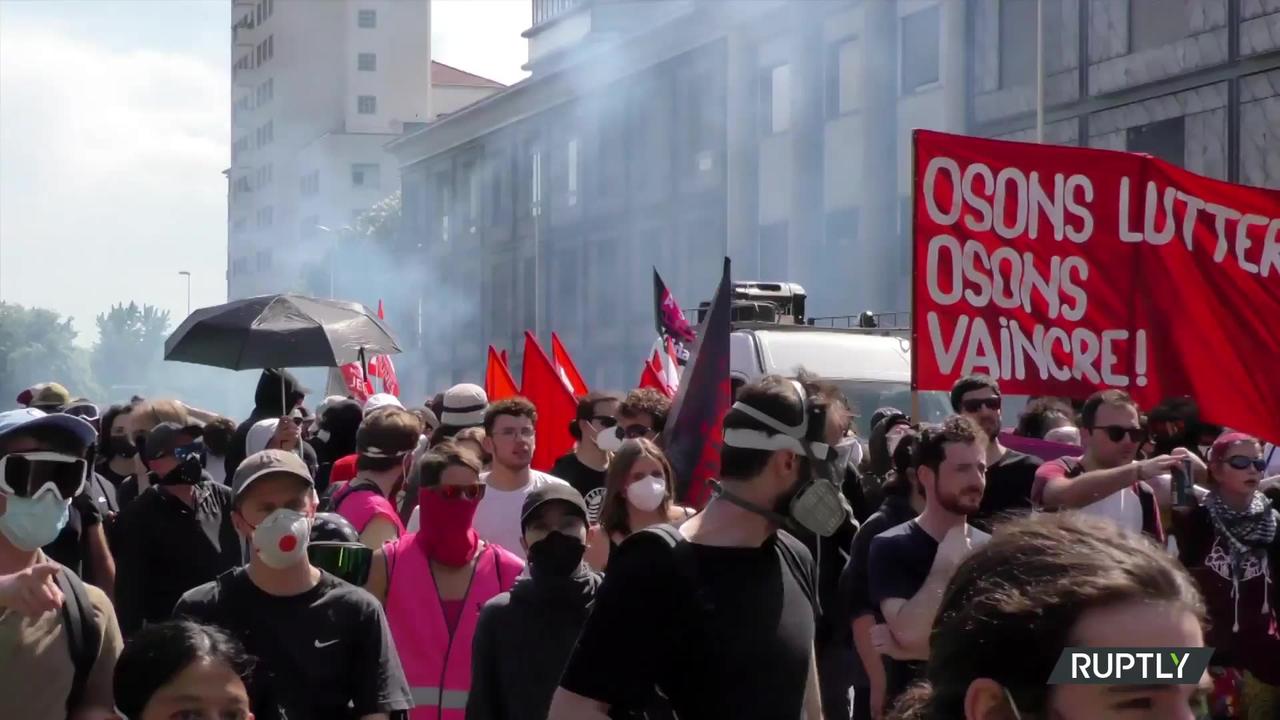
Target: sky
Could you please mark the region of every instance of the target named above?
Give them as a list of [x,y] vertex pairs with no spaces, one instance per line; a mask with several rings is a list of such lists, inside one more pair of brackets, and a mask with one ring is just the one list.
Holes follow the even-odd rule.
[[[178,273],[190,270],[193,309],[226,301],[226,182],[222,172],[230,164],[230,0],[0,0],[0,301],[48,308],[73,318],[79,344],[89,346],[96,340],[95,316],[118,302],[138,301],[169,309],[176,325],[186,314],[187,279]],[[508,84],[523,79],[528,46],[520,34],[531,22],[530,0],[433,0],[432,47],[434,59]]]

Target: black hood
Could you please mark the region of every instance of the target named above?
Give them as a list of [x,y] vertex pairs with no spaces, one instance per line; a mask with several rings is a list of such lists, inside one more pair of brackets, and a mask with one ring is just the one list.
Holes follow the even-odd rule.
[[363,411],[359,403],[350,399],[337,402],[327,408],[319,421],[319,428],[328,432],[328,439],[319,441],[324,445],[328,462],[332,462],[342,457],[356,453],[356,436],[363,418]]
[[603,580],[603,576],[592,571],[584,562],[575,575],[568,578],[524,577],[517,581],[511,591],[512,603],[520,602],[555,607],[579,609],[585,613],[591,605],[598,589]]
[[[299,404],[308,392],[288,370],[267,369],[261,374],[255,393],[255,404],[254,415],[260,419],[270,417],[279,417],[285,415],[294,407]],[[289,407],[284,407],[283,402],[287,399]]]

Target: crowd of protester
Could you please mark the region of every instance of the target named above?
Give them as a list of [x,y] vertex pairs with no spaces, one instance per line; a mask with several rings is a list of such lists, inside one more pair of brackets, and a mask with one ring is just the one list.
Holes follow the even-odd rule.
[[[681,483],[661,447],[671,402],[655,390],[583,395],[570,430],[576,446],[545,473],[534,469],[538,408],[520,396],[492,402],[477,385],[459,384],[413,408],[391,395],[323,398],[308,410],[308,392],[288,371],[264,371],[250,416],[238,423],[174,400],[139,398],[103,409],[54,382],[33,387],[0,422],[0,718],[414,718],[493,720],[620,718],[992,719],[999,718],[1280,718],[1280,636],[1276,620],[1280,452],[1259,438],[1203,422],[1190,399],[1173,399],[1145,413],[1121,390],[1103,390],[1086,399],[1035,398],[1008,424],[999,383],[986,376],[961,377],[950,394],[953,415],[937,425],[918,424],[897,407],[875,409],[868,438],[856,437],[853,408],[834,386],[808,374],[763,377],[740,388],[722,424],[719,475],[703,508],[682,505]],[[1053,686],[1047,680],[1064,647],[1213,647],[1210,669],[1199,685]]]

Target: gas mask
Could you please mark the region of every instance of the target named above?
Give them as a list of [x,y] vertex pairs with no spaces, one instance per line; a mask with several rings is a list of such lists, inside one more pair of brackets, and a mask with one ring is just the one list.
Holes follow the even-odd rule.
[[789,426],[751,406],[740,402],[731,407],[771,429],[767,431],[742,428],[729,428],[724,431],[724,444],[731,447],[769,451],[790,450],[803,458],[801,475],[792,491],[780,498],[779,507],[769,510],[727,492],[722,486],[716,485],[716,496],[787,526],[798,526],[822,537],[832,536],[846,520],[851,511],[839,488],[840,477],[836,477],[836,451],[824,442],[812,440],[811,435],[820,436],[826,425],[825,411],[812,405],[799,382],[791,381],[804,406],[803,421],[798,426]]

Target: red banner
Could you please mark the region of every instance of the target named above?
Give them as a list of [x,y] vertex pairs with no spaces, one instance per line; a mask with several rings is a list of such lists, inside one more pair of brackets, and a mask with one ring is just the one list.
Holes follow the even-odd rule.
[[919,390],[948,390],[957,377],[976,371],[998,378],[1004,393],[1082,397],[1107,386],[1125,389],[1147,409],[1170,396],[1189,395],[1197,399],[1205,420],[1280,440],[1280,331],[1280,192],[1208,179],[1147,156],[1112,151],[987,140],[919,130],[914,133],[914,271],[913,358],[915,383]]

